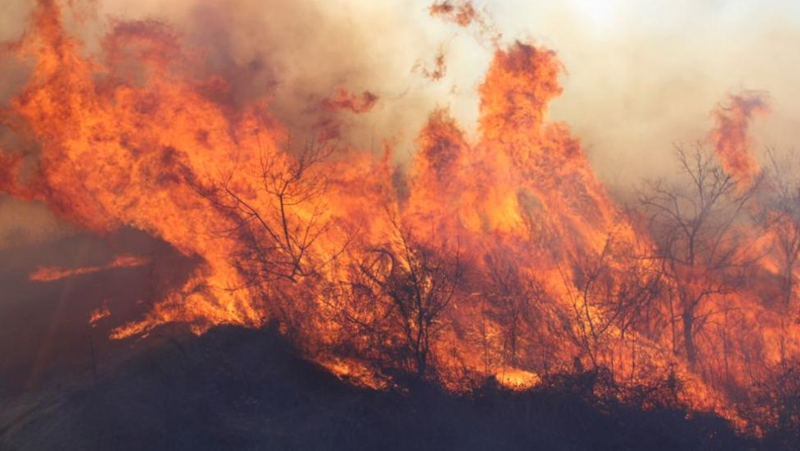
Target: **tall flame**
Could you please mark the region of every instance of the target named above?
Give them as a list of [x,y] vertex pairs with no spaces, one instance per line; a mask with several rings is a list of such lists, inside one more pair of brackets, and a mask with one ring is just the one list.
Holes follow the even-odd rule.
[[768,105],[763,93],[754,92],[745,92],[740,94],[731,95],[726,104],[721,104],[714,110],[713,115],[716,125],[713,134],[713,138],[716,150],[726,171],[736,179],[737,183],[745,187],[749,185],[759,169],[758,164],[752,154],[746,130],[755,114],[768,112]]

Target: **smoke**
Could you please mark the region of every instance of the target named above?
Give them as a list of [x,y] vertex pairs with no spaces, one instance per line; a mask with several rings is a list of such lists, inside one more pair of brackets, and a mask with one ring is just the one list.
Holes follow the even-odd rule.
[[[366,150],[381,150],[384,138],[397,143],[399,155],[407,156],[414,151],[413,139],[431,111],[440,106],[450,107],[455,117],[465,124],[473,123],[477,115],[475,89],[491,58],[494,48],[489,42],[500,38],[490,18],[491,9],[486,2],[471,6],[471,23],[456,23],[431,16],[431,0],[372,2],[365,0],[330,1],[240,0],[221,2],[210,0],[179,0],[174,2],[107,0],[84,2],[77,0],[68,3],[79,6],[78,24],[73,14],[67,18],[69,32],[81,38],[88,53],[101,53],[101,38],[117,21],[156,20],[172,27],[186,47],[203,59],[203,66],[196,68],[198,77],[216,74],[231,83],[231,101],[240,106],[264,97],[270,98],[269,108],[299,141],[313,136],[316,125],[334,120],[341,124],[342,139],[352,146]],[[367,116],[341,110],[335,117],[317,106],[344,89],[352,93],[370,92],[380,98]],[[25,18],[34,2],[30,0],[11,0],[5,8],[16,12],[8,17],[16,23],[0,36],[6,41],[18,37],[24,29]],[[8,84],[10,73],[2,73],[5,100],[24,82],[25,76],[17,76],[17,83]],[[433,62],[434,72],[439,68],[442,74],[430,78],[420,67],[422,62]],[[454,69],[444,72],[444,65]],[[473,3],[459,2],[462,7]]]
[[[477,33],[488,27],[503,31],[507,41],[527,35],[557,51],[568,70],[563,97],[554,103],[553,117],[569,122],[593,151],[593,162],[603,178],[611,180],[621,172],[659,176],[674,142],[699,140],[712,125],[711,108],[723,99],[745,88],[768,91],[775,100],[773,118],[758,130],[756,142],[788,145],[792,125],[800,116],[800,110],[791,104],[800,91],[793,79],[797,62],[787,57],[800,42],[800,32],[792,17],[797,17],[797,6],[785,0],[750,3],[742,1],[659,1],[645,3],[619,0],[600,3],[583,0],[562,2],[528,1],[432,2],[428,0],[371,2],[364,0],[333,1],[237,0],[222,3],[209,0],[154,1],[97,0],[97,19],[73,28],[91,45],[107,25],[107,18],[162,20],[178,29],[187,42],[207,60],[207,69],[232,81],[235,101],[244,102],[266,95],[272,98],[270,109],[297,134],[304,135],[320,121],[318,103],[343,89],[356,93],[368,91],[381,98],[368,115],[341,114],[345,138],[362,148],[380,148],[382,138],[399,138],[401,156],[413,151],[413,138],[435,106],[449,106],[455,118],[472,130],[477,116],[475,89],[491,58],[492,48],[476,44],[474,32],[457,28],[478,20]],[[22,33],[24,18],[32,4],[29,0],[4,1],[2,36],[6,40]],[[10,71],[3,71],[2,99],[25,80],[21,75],[9,84]],[[437,75],[432,81],[419,69],[420,61],[428,64]],[[431,17],[432,5],[442,10],[437,17]],[[449,68],[441,77],[436,67]]]
[[[0,251],[10,247],[23,246],[47,240],[71,231],[71,229],[53,216],[43,205],[18,200],[0,193]],[[0,43],[16,39],[23,33],[27,17],[33,7],[33,3],[11,1],[0,4]],[[20,62],[12,59],[0,58],[0,108],[6,106],[9,100],[24,84],[28,77],[28,68]],[[9,130],[0,125],[0,164],[2,164],[3,149],[12,148],[20,144]]]
[[[385,142],[392,142],[398,155],[403,159],[414,152],[414,137],[425,122],[430,111],[470,92],[480,72],[474,70],[474,79],[453,72],[435,83],[413,69],[419,61],[434,58],[444,42],[460,32],[455,25],[442,23],[428,15],[428,2],[336,2],[309,0],[303,2],[239,0],[224,3],[208,0],[186,0],[174,2],[101,0],[91,10],[83,3],[78,17],[67,14],[67,26],[70,33],[80,38],[88,55],[103,52],[102,38],[109,29],[123,21],[145,21],[150,27],[162,22],[172,29],[189,52],[204,62],[194,69],[198,78],[219,77],[230,85],[229,101],[236,109],[267,97],[269,112],[288,128],[292,145],[298,146],[319,136],[339,138],[344,145],[366,151],[382,151]],[[26,81],[29,67],[22,62],[4,57],[3,66],[1,99],[5,105]],[[3,41],[14,41],[24,32],[26,20],[34,1],[12,0],[3,6],[14,14],[3,15],[16,26],[3,28]],[[351,107],[342,107],[343,93],[358,93]]]
[[[241,105],[265,96],[270,99],[269,108],[300,142],[313,136],[318,125],[334,121],[340,124],[341,138],[349,145],[366,150],[382,150],[382,139],[396,139],[403,148],[400,153],[413,152],[413,138],[424,122],[429,112],[438,104],[449,103],[452,85],[459,85],[466,91],[470,91],[474,80],[461,85],[458,75],[454,74],[439,83],[434,83],[412,70],[418,62],[434,59],[441,44],[456,32],[454,25],[442,23],[428,16],[428,1],[400,2],[335,1],[305,0],[300,2],[239,0],[224,3],[208,0],[182,0],[165,6],[158,2],[127,2],[109,0],[101,2],[99,16],[114,16],[129,19],[157,18],[171,24],[181,33],[188,47],[202,54],[208,74],[218,75],[232,83],[232,101]],[[352,93],[369,92],[379,98],[367,114],[345,110],[319,109],[320,103],[337,96],[342,90]]]
[[54,217],[43,205],[22,201],[5,196],[0,196],[0,250],[11,247],[23,246],[40,242],[71,233],[75,233],[73,229]]
[[670,176],[673,166],[673,145],[705,140],[714,125],[712,111],[718,103],[745,90],[766,91],[772,100],[770,117],[754,119],[752,148],[758,157],[766,146],[793,148],[796,135],[793,125],[800,119],[800,109],[795,101],[800,95],[800,86],[795,82],[799,60],[793,57],[800,42],[799,4],[788,0],[771,0],[757,3],[738,0],[721,1],[663,0],[640,2],[629,0],[571,0],[562,2],[510,0],[492,4],[494,17],[506,35],[527,34],[557,52],[570,73],[564,80],[564,94],[553,103],[552,117],[568,122],[587,147],[594,167],[605,182],[626,189],[643,178]]
[[[774,100],[769,120],[755,121],[754,151],[765,145],[790,148],[800,112],[792,100],[800,96],[800,86],[794,82],[798,59],[788,57],[800,43],[800,28],[794,20],[798,7],[788,0],[773,0],[755,4],[743,1],[673,1],[635,2],[630,0],[549,2],[542,0],[476,1],[472,10],[465,1],[435,3],[452,5],[457,20],[459,11],[473,11],[480,21],[470,29],[430,15],[433,1],[302,0],[237,0],[222,2],[203,0],[157,1],[96,0],[93,11],[83,6],[80,25],[73,22],[70,30],[87,42],[87,52],[100,52],[100,39],[112,18],[127,20],[156,19],[173,26],[188,47],[204,59],[206,75],[216,74],[232,82],[231,102],[242,105],[265,96],[270,99],[269,110],[288,127],[296,143],[309,139],[321,125],[335,125],[336,135],[352,146],[368,151],[382,151],[384,140],[394,144],[398,158],[404,160],[415,151],[414,138],[432,110],[444,106],[465,129],[468,136],[474,139],[478,114],[476,88],[492,56],[492,46],[479,38],[489,30],[502,30],[506,41],[527,36],[557,51],[569,74],[563,79],[564,95],[553,102],[552,117],[567,122],[588,148],[592,164],[605,182],[625,188],[643,178],[670,174],[673,143],[704,139],[713,124],[712,107],[730,94],[746,89],[765,90]],[[0,39],[6,41],[19,38],[34,2],[27,0],[6,0],[0,8]],[[320,104],[343,90],[357,94],[368,92],[378,97],[367,113],[319,108]],[[26,80],[26,65],[0,58],[0,99],[4,104]]]

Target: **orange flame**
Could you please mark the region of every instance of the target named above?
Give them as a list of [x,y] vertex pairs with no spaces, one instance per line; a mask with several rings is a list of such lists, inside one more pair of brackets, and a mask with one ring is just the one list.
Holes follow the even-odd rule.
[[727,104],[720,104],[713,113],[716,124],[713,134],[713,139],[716,151],[726,171],[733,176],[739,185],[743,187],[749,186],[753,178],[759,170],[758,164],[751,153],[750,145],[747,134],[748,127],[754,115],[767,112],[769,108],[766,100],[763,94],[756,92],[746,92],[730,96]]
[[119,268],[130,268],[145,265],[149,263],[149,259],[131,255],[122,255],[115,258],[112,262],[105,265],[74,268],[48,267],[39,267],[29,275],[29,280],[40,282],[48,282],[60,280],[66,278],[94,273]]
[[100,308],[93,310],[90,314],[89,320],[89,324],[94,327],[102,320],[109,317],[111,313],[108,307],[104,305]]
[[[114,23],[98,60],[82,57],[80,42],[63,31],[60,8],[54,0],[40,0],[23,39],[10,48],[16,56],[36,58],[30,81],[0,116],[0,123],[41,149],[35,156],[20,152],[0,154],[0,189],[19,197],[43,201],[58,215],[97,233],[133,226],[165,241],[184,254],[202,260],[184,285],[170,293],[144,317],[111,332],[114,339],[142,335],[165,323],[184,322],[199,334],[220,323],[259,327],[274,319],[311,358],[340,376],[377,388],[391,386],[389,374],[416,369],[423,376],[434,374],[449,389],[469,389],[478,377],[491,377],[512,390],[532,387],[548,372],[595,366],[610,367],[619,381],[647,381],[667,372],[687,380],[688,403],[736,418],[720,388],[732,381],[742,385],[750,360],[774,364],[779,315],[757,301],[756,289],[746,295],[718,294],[698,315],[750,333],[738,338],[709,334],[700,345],[708,356],[709,371],[694,369],[675,353],[674,334],[662,332],[675,322],[671,298],[664,294],[646,306],[655,319],[648,322],[618,322],[619,299],[636,296],[660,264],[649,258],[655,245],[612,200],[595,175],[579,142],[566,124],[548,121],[548,104],[562,93],[559,81],[563,68],[555,52],[523,42],[497,49],[479,92],[479,133],[472,139],[444,108],[433,111],[416,139],[417,149],[407,175],[391,166],[391,145],[381,157],[354,149],[333,149],[326,140],[298,149],[262,98],[242,108],[226,102],[229,85],[218,77],[198,79],[192,68],[203,63],[182,49],[180,40],[168,26],[154,21]],[[745,127],[764,103],[758,96],[743,96],[718,111],[714,143],[726,170],[747,185],[758,168],[747,151]],[[363,114],[375,106],[378,97],[366,91],[360,96],[341,89],[319,107]],[[40,268],[30,278],[42,281],[147,263],[125,255],[109,265],[76,269]],[[465,27],[477,19],[471,2],[437,2],[429,11]],[[785,352],[800,354],[800,334],[793,328]],[[681,276],[691,280],[707,277],[707,268],[693,267]],[[710,376],[723,366],[733,376],[722,382]],[[90,320],[93,324],[108,313],[100,309]],[[719,348],[732,349],[720,358]],[[667,280],[665,292],[676,287]]]

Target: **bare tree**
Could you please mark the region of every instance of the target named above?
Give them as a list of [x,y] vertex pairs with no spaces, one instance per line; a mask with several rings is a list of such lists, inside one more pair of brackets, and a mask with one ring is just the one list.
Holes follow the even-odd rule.
[[372,258],[363,262],[359,271],[378,289],[372,295],[383,298],[390,306],[389,320],[402,337],[404,354],[417,377],[424,378],[430,370],[431,348],[445,324],[441,319],[442,313],[454,298],[460,282],[463,270],[458,250],[450,251],[443,244],[440,249],[434,249],[417,241],[394,220],[396,246],[371,249]]
[[[608,350],[609,335],[618,335],[623,338],[627,335],[634,337],[648,324],[661,290],[661,274],[658,268],[650,264],[646,256],[638,254],[635,244],[619,238],[613,227],[606,237],[605,243],[599,255],[585,254],[572,256],[572,276],[562,273],[572,305],[577,332],[574,338],[594,368],[610,365],[613,372],[613,362],[601,361],[602,354]],[[569,289],[572,285],[569,281],[574,281],[574,289]]]
[[261,195],[254,197],[255,201],[248,198],[231,183],[233,176],[213,188],[215,204],[225,212],[234,225],[223,232],[235,237],[244,243],[237,256],[251,282],[263,283],[282,278],[295,283],[298,277],[307,277],[314,274],[319,263],[312,254],[312,247],[331,225],[325,218],[325,207],[322,196],[328,185],[328,175],[319,166],[334,150],[330,147],[311,142],[296,156],[290,156],[285,160],[262,154],[257,188]]
[[788,359],[778,365],[766,368],[761,377],[753,382],[753,388],[750,393],[750,405],[758,407],[744,410],[746,418],[753,424],[761,427],[767,443],[771,444],[774,449],[794,449],[800,441],[800,362],[796,359]]
[[788,310],[792,302],[794,288],[796,284],[796,274],[797,264],[800,259],[800,172],[800,161],[790,155],[781,156],[771,149],[768,154],[772,169],[768,174],[766,183],[768,195],[766,206],[765,219],[769,228],[775,232],[777,248],[780,255],[781,273],[781,301]]
[[[484,257],[487,279],[478,293],[488,306],[483,309],[486,316],[500,326],[500,364],[504,367],[508,365],[515,367],[532,365],[538,373],[547,373],[557,362],[558,347],[556,343],[567,342],[570,318],[562,314],[558,304],[550,297],[538,274],[529,269],[522,268],[517,264],[514,254],[501,249],[487,253]],[[491,372],[487,364],[486,373]],[[490,337],[481,337],[485,340]]]
[[[762,207],[760,218],[765,227],[774,235],[774,248],[777,252],[777,263],[780,270],[780,291],[778,295],[781,309],[782,327],[787,327],[786,322],[799,313],[794,310],[794,294],[797,284],[798,260],[800,260],[800,171],[800,160],[791,152],[779,154],[771,148],[767,153],[771,168],[767,173],[764,185],[764,198],[759,200]],[[785,344],[781,341],[781,359],[785,360]]]
[[[217,179],[196,179],[187,171],[187,181],[199,195],[209,202],[224,220],[212,225],[217,239],[229,239],[233,244],[228,246],[232,262],[241,278],[235,286],[220,287],[226,290],[249,290],[257,297],[269,302],[271,317],[280,321],[287,333],[298,332],[312,320],[314,294],[325,288],[320,270],[337,258],[349,244],[348,238],[338,244],[337,251],[331,252],[331,243],[325,242],[334,224],[325,201],[331,178],[329,167],[323,164],[335,151],[331,145],[308,142],[298,151],[287,150],[281,151],[261,149],[255,159],[239,161],[234,159],[232,166]],[[327,249],[321,250],[323,242]]]
[[[742,285],[747,268],[752,262],[743,251],[742,229],[735,223],[743,216],[743,212],[757,185],[757,181],[744,190],[737,186],[733,178],[724,172],[712,154],[698,145],[689,150],[678,147],[676,152],[681,178],[672,186],[661,181],[649,183],[640,195],[640,201],[647,215],[650,229],[657,246],[657,257],[662,262],[663,272],[670,284],[668,292],[672,326],[679,322],[682,330],[683,349],[690,365],[695,365],[698,357],[696,337],[709,313],[705,308],[705,302],[714,296],[734,292]],[[673,344],[677,341],[673,327]]]
[[521,276],[519,268],[496,255],[486,255],[485,262],[489,273],[490,285],[487,296],[492,305],[498,306],[500,313],[500,320],[504,326],[504,348],[503,361],[512,365],[517,365],[518,348],[524,324],[530,320],[532,305],[540,291],[536,289],[535,281],[530,280]]
[[326,321],[337,328],[333,345],[335,354],[371,362],[373,367],[385,370],[408,357],[407,349],[403,345],[400,350],[395,344],[405,342],[395,320],[396,311],[393,300],[383,294],[383,282],[390,277],[395,260],[392,253],[382,248],[370,248],[368,249],[350,249],[346,261],[350,262],[342,278],[328,286],[321,298],[327,307],[328,317]]
[[[329,175],[322,163],[334,152],[331,146],[309,142],[297,154],[264,152],[259,155],[257,167],[244,167],[237,162],[220,180],[205,181],[194,179],[188,180],[189,184],[221,213],[227,222],[218,226],[216,231],[219,236],[229,238],[238,243],[232,256],[241,274],[245,276],[245,284],[242,288],[254,287],[279,281],[296,283],[305,278],[316,276],[320,267],[332,259],[314,252],[314,246],[332,225],[323,196],[329,184]],[[346,242],[334,258],[345,249]]]

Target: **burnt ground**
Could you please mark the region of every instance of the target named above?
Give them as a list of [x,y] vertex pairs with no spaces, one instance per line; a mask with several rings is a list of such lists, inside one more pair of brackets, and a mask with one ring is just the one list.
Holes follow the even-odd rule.
[[[561,377],[527,393],[506,392],[488,381],[484,388],[465,395],[446,394],[433,385],[419,384],[409,390],[380,392],[351,386],[299,357],[295,349],[272,329],[254,330],[221,326],[198,338],[177,327],[163,329],[142,340],[107,340],[110,329],[142,314],[159,294],[156,287],[179,283],[191,264],[162,244],[130,231],[103,240],[81,235],[39,248],[11,249],[0,254],[0,451],[94,450],[374,450],[413,449],[640,450],[779,450],[777,445],[737,436],[725,421],[713,415],[690,414],[677,408],[642,409],[596,398],[590,387],[597,381],[590,375]],[[103,263],[122,252],[153,255],[153,265],[119,269],[46,283],[29,282],[26,275],[38,265],[78,266]],[[106,303],[113,314],[93,329],[86,323],[90,312]]]
[[[107,340],[110,330],[134,318],[138,318],[158,299],[167,287],[176,285],[187,276],[193,264],[165,244],[138,232],[127,230],[101,238],[84,234],[37,246],[11,248],[0,251],[0,396],[16,394],[45,387],[62,385],[84,375],[85,370],[92,367],[92,347],[95,352],[95,362],[110,363],[112,357],[125,356],[132,343]],[[71,268],[105,265],[121,254],[131,254],[151,259],[152,264],[130,268],[122,268],[77,276],[49,282],[31,282],[27,276],[40,266]],[[99,322],[95,328],[88,325],[90,312],[104,306],[110,309],[112,316]]]

